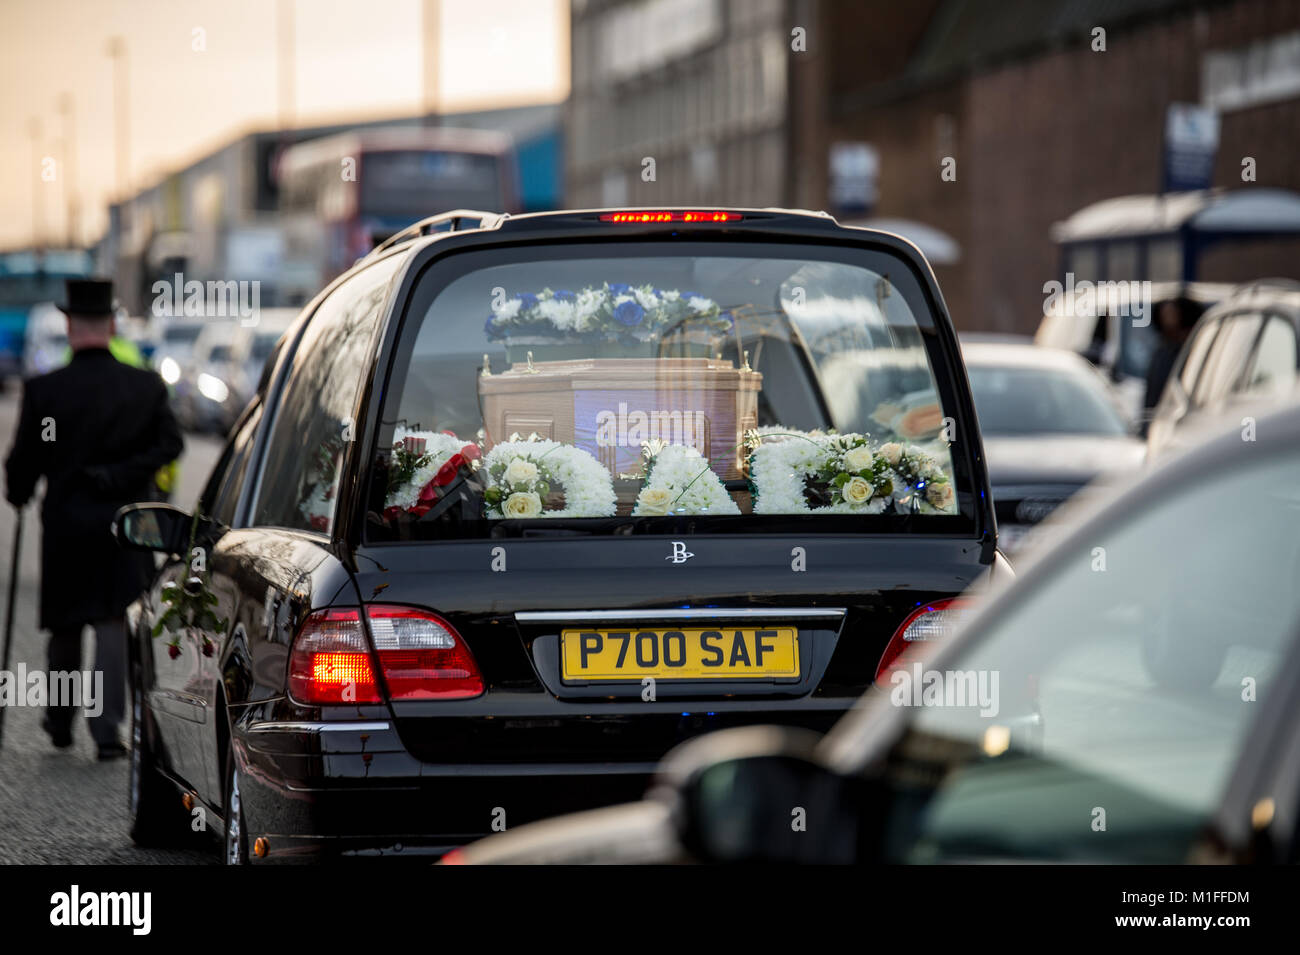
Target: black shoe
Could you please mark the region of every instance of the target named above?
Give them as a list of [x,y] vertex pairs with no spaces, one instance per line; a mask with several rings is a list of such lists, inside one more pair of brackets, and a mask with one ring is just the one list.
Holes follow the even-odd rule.
[[47,716],[42,723],[42,728],[50,737],[52,744],[58,749],[65,749],[71,746],[73,742],[71,727],[57,727]]
[[98,745],[98,760],[102,762],[110,761],[126,757],[129,754],[127,748],[119,742],[103,744]]

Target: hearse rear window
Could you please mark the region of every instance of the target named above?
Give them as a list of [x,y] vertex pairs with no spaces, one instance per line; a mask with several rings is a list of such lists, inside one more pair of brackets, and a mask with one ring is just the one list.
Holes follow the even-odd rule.
[[484,264],[454,273],[447,263],[426,273],[423,303],[418,287],[392,363],[368,497],[367,537],[376,540],[552,533],[678,533],[744,530],[810,516],[831,532],[873,517],[905,528],[959,513],[960,497],[948,443],[952,431],[930,355],[932,319],[905,263],[879,252],[842,262],[820,252],[764,257],[729,244],[696,254],[593,252],[562,257],[552,248],[531,250],[534,258],[476,253],[450,257]]

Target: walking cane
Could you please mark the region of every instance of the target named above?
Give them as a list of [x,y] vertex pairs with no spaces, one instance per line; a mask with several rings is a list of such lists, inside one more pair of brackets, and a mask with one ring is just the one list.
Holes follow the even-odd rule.
[[[15,604],[19,569],[24,512],[24,508],[17,508],[13,539],[11,566],[4,630],[2,661],[0,661],[0,671],[9,672],[10,664]],[[0,744],[3,739],[4,719],[8,708],[0,704]]]

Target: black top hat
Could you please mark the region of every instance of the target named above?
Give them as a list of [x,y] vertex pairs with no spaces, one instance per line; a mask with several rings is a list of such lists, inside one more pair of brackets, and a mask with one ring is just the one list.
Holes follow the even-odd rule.
[[57,306],[65,314],[80,317],[110,317],[114,314],[113,301],[113,286],[111,280],[97,279],[67,279],[65,283],[65,303]]

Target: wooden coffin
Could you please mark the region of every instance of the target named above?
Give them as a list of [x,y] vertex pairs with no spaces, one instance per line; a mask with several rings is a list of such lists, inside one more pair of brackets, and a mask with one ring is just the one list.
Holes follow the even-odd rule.
[[479,377],[478,384],[488,448],[516,433],[525,438],[530,433],[585,449],[605,465],[613,477],[638,471],[643,443],[653,439],[696,447],[723,480],[741,478],[744,456],[742,433],[757,426],[757,400],[762,374],[735,366],[730,360],[676,357],[672,358],[594,358],[513,364],[508,371]]

